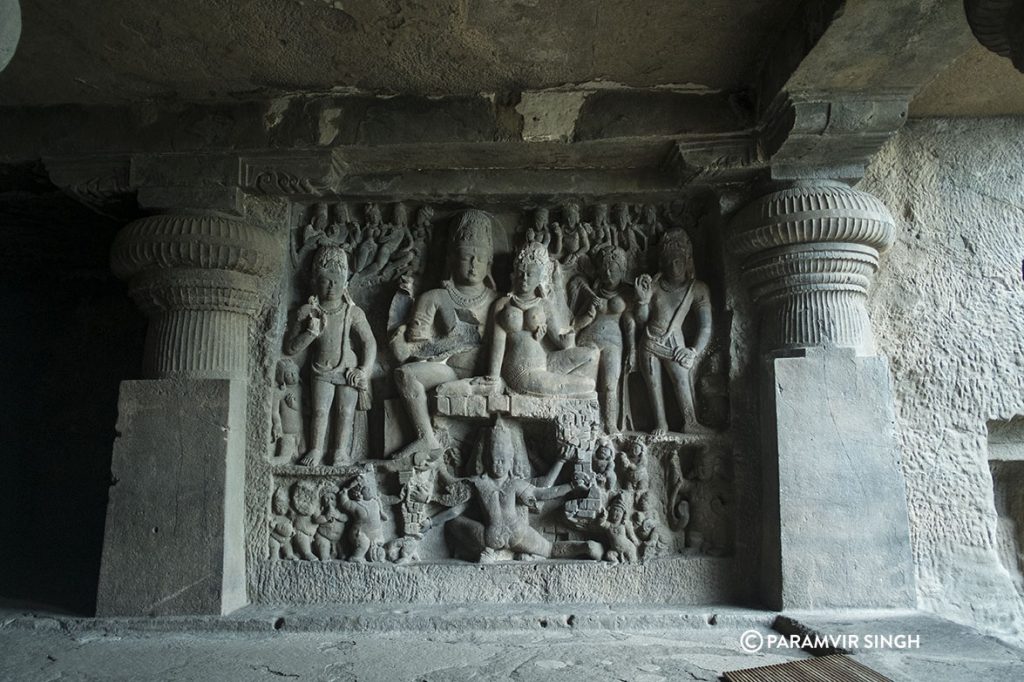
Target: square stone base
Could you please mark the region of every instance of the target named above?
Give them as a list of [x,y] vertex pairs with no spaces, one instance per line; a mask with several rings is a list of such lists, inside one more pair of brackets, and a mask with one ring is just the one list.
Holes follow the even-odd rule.
[[154,380],[122,382],[118,421],[112,461],[113,484],[110,490],[97,605],[98,616],[225,614],[247,603],[244,550],[244,469],[246,406],[246,382],[231,380]]
[[894,433],[894,416],[887,361],[879,357],[856,357],[852,351],[809,351],[806,356],[769,358],[765,374],[765,492],[769,522],[766,528],[768,570],[767,598],[776,609],[803,609],[854,607],[911,607],[916,603],[905,488]]

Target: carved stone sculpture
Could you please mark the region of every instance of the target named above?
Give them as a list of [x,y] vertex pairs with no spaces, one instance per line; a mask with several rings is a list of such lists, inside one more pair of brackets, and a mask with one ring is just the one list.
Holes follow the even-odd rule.
[[[710,342],[711,313],[707,287],[696,279],[689,242],[682,230],[666,232],[656,250],[659,208],[621,203],[590,205],[594,224],[580,221],[580,206],[568,203],[553,222],[547,207],[495,218],[473,208],[452,214],[444,264],[427,262],[434,209],[398,202],[365,205],[313,204],[294,214],[305,233],[295,254],[299,276],[289,280],[291,310],[269,395],[272,483],[268,515],[271,558],[401,564],[452,559],[475,562],[572,559],[633,563],[683,551],[691,533],[694,553],[717,553],[732,542],[704,500],[727,498],[724,480],[699,481],[690,460],[665,456],[679,441],[711,443],[681,436],[654,438],[633,432],[628,385],[631,372],[642,369],[649,389],[657,385],[659,400],[652,400],[657,426],[675,428],[677,420],[665,416],[666,391],[676,393],[685,431],[698,431],[694,390],[700,357]],[[385,422],[396,417],[390,397],[396,395],[416,432],[384,460],[351,465],[357,410],[380,410]],[[496,228],[517,224],[521,229],[512,255],[510,293],[500,297],[492,280]],[[375,338],[388,340],[392,355],[381,359],[373,403],[368,379],[378,366]],[[365,420],[369,460],[382,422],[373,413]],[[645,248],[661,255],[659,275],[632,280],[647,269]],[[438,265],[448,269],[439,287],[423,290],[423,277],[441,275]],[[295,469],[293,462],[334,465],[336,469]],[[289,572],[291,565],[276,562],[271,570]],[[680,525],[675,506],[687,515]]]
[[576,396],[593,392],[597,353],[593,348],[575,347],[575,334],[561,316],[552,298],[552,262],[544,245],[532,242],[525,245],[516,256],[513,267],[513,292],[497,301],[494,307],[494,323],[488,379],[494,383],[500,378],[513,392],[542,396]]
[[289,514],[289,497],[287,488],[279,487],[273,491],[271,505],[271,515],[269,520],[270,532],[270,558],[296,560],[298,558],[293,549],[292,542],[295,535],[295,529]]
[[626,412],[628,375],[636,365],[636,323],[632,312],[634,297],[631,289],[623,284],[627,269],[627,253],[619,247],[605,245],[596,249],[592,256],[596,275],[592,283],[580,275],[569,282],[569,302],[574,315],[573,326],[577,334],[577,345],[595,348],[599,353],[597,383],[605,431],[612,433],[626,427],[621,418]]
[[591,241],[587,230],[581,221],[579,204],[570,201],[563,206],[564,225],[555,224],[555,228],[560,238],[561,247],[555,251],[556,255],[562,262],[571,265],[584,256],[591,249]]
[[451,279],[445,281],[442,287],[425,292],[418,297],[410,320],[397,328],[391,339],[393,352],[402,365],[394,371],[394,381],[416,431],[417,439],[403,450],[403,455],[418,450],[435,450],[441,447],[432,425],[427,396],[428,392],[444,383],[477,375],[478,359],[488,319],[488,312],[497,295],[490,281],[490,271],[493,259],[492,227],[490,218],[482,211],[470,210],[461,214],[449,240],[449,270]]
[[329,561],[339,557],[339,543],[344,534],[346,517],[339,509],[338,497],[340,493],[337,485],[327,484],[321,489],[321,514],[315,519],[318,525],[314,540],[314,547],[316,555],[323,561]]
[[466,503],[451,510],[450,515],[458,515],[446,524],[446,534],[453,553],[485,563],[505,558],[502,553],[512,554],[507,558],[524,559],[559,557],[582,557],[599,558],[601,552],[594,542],[570,541],[552,542],[529,525],[526,512],[541,501],[563,498],[573,489],[569,484],[553,485],[565,462],[562,458],[557,460],[545,476],[530,480],[527,472],[514,470],[515,452],[509,429],[501,421],[490,431],[487,446],[482,449],[481,473],[466,479],[479,510],[480,521],[460,515],[468,509]]
[[271,438],[275,445],[275,460],[285,463],[293,463],[305,449],[304,427],[301,406],[299,378],[299,368],[291,358],[283,358],[278,362],[276,373],[277,390],[272,418]]
[[327,246],[317,251],[313,266],[313,282],[316,292],[298,312],[286,349],[292,355],[310,349],[308,363],[310,368],[312,409],[311,447],[300,462],[306,465],[317,465],[322,462],[328,443],[329,426],[335,444],[332,459],[335,465],[349,462],[353,445],[353,422],[356,409],[367,410],[370,406],[370,377],[376,357],[376,342],[363,312],[352,300],[347,291],[349,273],[347,255],[340,247]]
[[622,495],[618,495],[612,500],[606,512],[606,518],[601,521],[601,526],[604,531],[606,548],[605,559],[614,563],[628,562],[632,563],[638,560],[638,548],[639,542],[628,519],[628,507]]
[[622,453],[623,489],[636,494],[642,493],[648,489],[650,480],[647,458],[647,447],[644,442],[639,440],[632,443],[630,447]]
[[593,455],[592,462],[592,470],[595,476],[595,481],[599,488],[604,491],[606,499],[609,493],[618,490],[618,479],[615,468],[615,451],[611,443],[606,441],[601,443]]
[[686,531],[686,546],[694,550],[713,555],[726,553],[731,544],[728,508],[730,499],[728,475],[723,471],[717,452],[707,447],[700,447],[695,452],[694,465],[689,473],[683,474],[681,460],[677,458],[671,466],[680,468],[673,474],[676,481],[671,490],[671,506]]
[[349,539],[351,546],[350,562],[381,562],[386,560],[382,522],[389,520],[378,494],[373,469],[368,467],[344,488],[338,498],[339,505],[349,518]]
[[648,490],[637,496],[634,501],[633,525],[636,537],[639,543],[639,559],[646,560],[654,558],[664,553],[666,545],[662,537],[661,524],[656,516],[655,507],[652,495]]
[[[665,409],[664,376],[668,378],[683,413],[684,430],[693,434],[708,430],[697,421],[696,379],[699,362],[711,339],[712,327],[712,310],[708,286],[695,278],[691,244],[683,230],[673,230],[665,234],[661,244],[660,273],[654,277],[642,275],[636,281],[638,323],[643,329],[639,352],[641,369],[648,386],[650,402],[656,417],[655,433],[666,433],[669,428]],[[686,323],[692,312],[695,317],[695,332],[687,335]]]
[[319,525],[317,519],[320,509],[320,501],[316,483],[308,480],[301,480],[294,483],[291,488],[291,497],[292,521],[295,532],[293,539],[293,548],[301,559],[312,561],[320,560],[313,551],[313,544]]

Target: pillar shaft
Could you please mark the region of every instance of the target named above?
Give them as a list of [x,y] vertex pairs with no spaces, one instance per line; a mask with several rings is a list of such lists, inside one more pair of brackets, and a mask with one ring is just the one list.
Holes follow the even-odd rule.
[[764,478],[764,505],[762,592],[771,608],[788,609],[913,606],[915,598],[907,509],[893,426],[893,404],[886,360],[876,355],[865,301],[882,252],[893,241],[894,225],[886,206],[870,195],[837,183],[805,183],[758,198],[737,214],[732,241],[760,316],[762,449]]
[[115,241],[111,257],[113,271],[129,281],[131,295],[150,319],[143,362],[146,380],[122,382],[118,426],[112,461],[112,478],[119,482],[110,491],[97,607],[99,615],[157,615],[224,614],[247,602],[244,542],[244,510],[247,385],[251,319],[266,305],[264,282],[273,274],[281,251],[267,233],[239,221],[211,215],[182,214],[147,217],[127,225]]

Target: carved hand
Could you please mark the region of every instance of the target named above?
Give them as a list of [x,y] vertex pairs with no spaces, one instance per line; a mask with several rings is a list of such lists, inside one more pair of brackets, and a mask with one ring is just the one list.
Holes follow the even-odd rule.
[[306,331],[314,336],[318,337],[321,335],[323,328],[322,321],[320,317],[311,314],[307,320]]
[[348,369],[346,373],[346,379],[350,386],[363,390],[367,387],[367,381],[364,372],[358,368]]
[[632,372],[636,370],[637,366],[637,354],[635,350],[631,350],[626,354],[625,363],[625,370],[627,374]]
[[673,354],[673,360],[678,364],[685,368],[691,368],[696,357],[696,353],[694,349],[682,346],[674,349]]
[[638,303],[641,305],[649,305],[653,294],[653,278],[648,274],[643,274],[635,279],[635,287]]

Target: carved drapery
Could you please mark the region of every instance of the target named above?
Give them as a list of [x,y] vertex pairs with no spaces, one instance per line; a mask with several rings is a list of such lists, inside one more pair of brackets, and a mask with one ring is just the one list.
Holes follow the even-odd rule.
[[266,232],[241,221],[213,215],[172,214],[147,217],[130,223],[119,234],[112,248],[111,265],[116,275],[129,281],[131,296],[150,319],[144,358],[144,374],[152,378],[246,378],[248,363],[248,334],[250,319],[261,310],[264,298],[262,279],[275,271],[280,249]]
[[866,355],[874,353],[874,342],[865,304],[871,280],[878,267],[879,253],[888,248],[894,241],[894,222],[887,208],[874,196],[839,183],[813,182],[770,193],[748,204],[734,219],[732,245],[735,253],[741,257],[744,276],[761,311],[762,327],[761,340],[763,351],[815,347],[847,347]]

